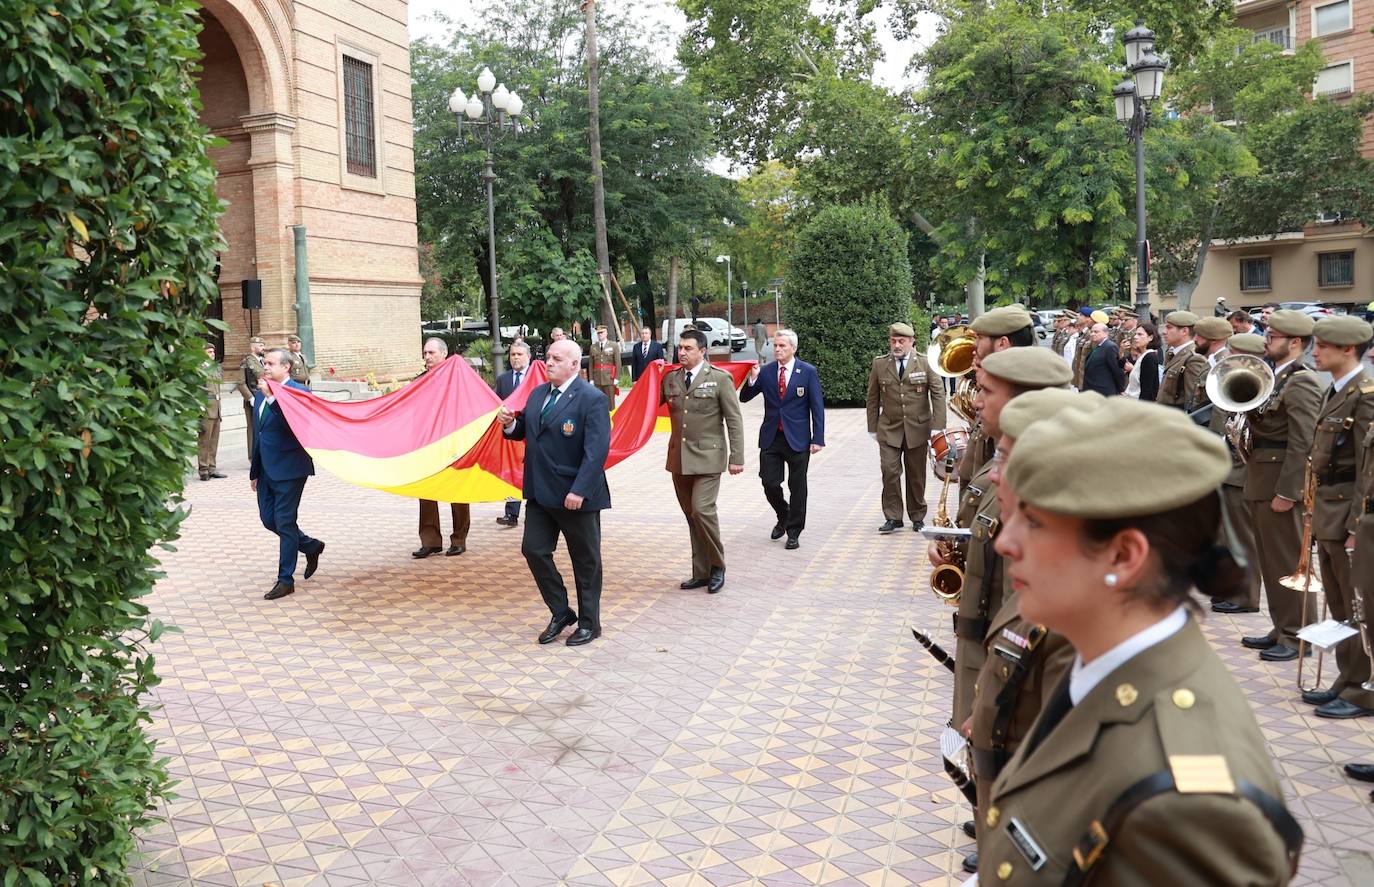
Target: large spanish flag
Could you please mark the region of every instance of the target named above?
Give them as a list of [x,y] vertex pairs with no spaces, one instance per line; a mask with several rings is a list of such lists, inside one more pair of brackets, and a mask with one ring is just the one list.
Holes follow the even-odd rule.
[[[269,383],[296,437],[316,463],[347,482],[408,497],[454,502],[486,502],[521,496],[525,442],[506,439],[494,417],[503,403],[464,360],[451,358],[399,390],[369,401],[333,402],[304,391]],[[607,469],[639,451],[656,431],[668,429],[667,409],[658,402],[663,374],[673,368],[656,361],[648,367],[613,413]],[[543,362],[532,363],[519,388],[503,401],[513,411],[522,410],[531,390],[548,379]],[[737,387],[742,384],[754,362],[714,364],[731,373]]]

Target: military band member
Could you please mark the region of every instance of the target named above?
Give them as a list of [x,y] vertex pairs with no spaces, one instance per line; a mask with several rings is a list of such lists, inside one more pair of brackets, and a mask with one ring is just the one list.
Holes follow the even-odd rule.
[[289,334],[286,339],[291,361],[291,369],[290,378],[309,388],[313,363],[308,362],[302,351],[302,340],[297,334]]
[[[1374,632],[1374,625],[1370,621],[1374,616],[1374,434],[1367,433],[1364,438],[1360,477],[1357,484],[1354,507],[1358,512],[1356,534],[1352,566],[1352,579],[1355,592],[1361,599],[1363,620],[1359,626],[1362,631]],[[1374,782],[1374,763],[1346,763],[1343,768],[1346,775],[1367,782]],[[1374,790],[1369,795],[1374,801]],[[1374,642],[1374,633],[1369,636]]]
[[[1291,574],[1299,562],[1304,511],[1302,506],[1306,467],[1323,394],[1316,376],[1303,362],[1303,356],[1310,343],[1315,321],[1300,311],[1275,311],[1265,338],[1265,356],[1275,370],[1274,390],[1267,401],[1247,415],[1252,444],[1243,493],[1249,509],[1256,540],[1257,561],[1273,626],[1269,634],[1242,638],[1244,647],[1261,651],[1260,656],[1269,661],[1288,661],[1297,657],[1297,633],[1302,627],[1302,593],[1282,586],[1280,579]],[[1309,602],[1308,614],[1316,614],[1315,602]]]
[[[1351,621],[1354,595],[1351,558],[1359,515],[1351,503],[1355,496],[1355,483],[1365,451],[1364,442],[1374,415],[1374,379],[1362,364],[1374,333],[1370,324],[1351,315],[1319,319],[1314,328],[1314,359],[1317,369],[1331,374],[1333,381],[1320,408],[1312,448],[1312,466],[1317,482],[1312,535],[1317,541],[1322,584],[1332,619]],[[1357,718],[1374,714],[1374,694],[1359,686],[1370,678],[1370,662],[1357,635],[1342,642],[1335,648],[1339,674],[1329,689],[1303,695],[1304,701],[1316,705],[1316,715],[1329,718]]]
[[592,343],[590,351],[591,371],[591,383],[606,396],[609,410],[614,410],[616,401],[620,368],[620,352],[619,345],[608,340],[607,326],[601,325],[596,327],[596,341]]
[[242,360],[239,368],[243,376],[242,381],[237,383],[235,387],[242,397],[246,423],[248,454],[252,453],[255,430],[255,424],[252,407],[254,395],[257,389],[257,382],[265,373],[262,356],[265,351],[265,341],[260,337],[254,336],[249,339],[249,352]]
[[1156,400],[1157,404],[1188,410],[1193,396],[1210,367],[1206,359],[1196,352],[1194,341],[1194,328],[1200,319],[1190,311],[1173,311],[1165,317],[1164,337],[1166,348],[1163,375]]
[[[1229,323],[1223,318],[1216,317],[1200,318],[1193,330],[1193,341],[1195,353],[1206,359],[1208,372],[1227,354],[1227,344],[1232,334]],[[1196,384],[1196,388],[1189,393],[1187,402],[1189,410],[1198,410],[1212,402],[1205,388],[1208,373],[1204,372]]]
[[913,530],[920,531],[927,511],[925,495],[926,461],[930,436],[946,427],[946,396],[941,377],[931,372],[925,356],[913,351],[914,331],[909,324],[898,322],[889,327],[890,353],[873,360],[866,393],[867,426],[870,436],[878,443],[882,478],[882,509],[885,521],[877,532],[889,534],[903,526],[903,475],[905,471],[905,513],[911,518]]
[[716,505],[722,470],[736,476],[744,470],[742,413],[733,378],[729,373],[711,366],[706,360],[707,336],[696,329],[682,332],[678,344],[681,366],[663,377],[659,401],[669,406],[671,428],[665,469],[671,473],[675,493],[689,527],[692,565],[691,576],[679,584],[682,589],[706,588],[709,595],[721,591],[725,582],[725,564]]
[[[1236,415],[1213,403],[1208,429],[1226,441],[1232,467],[1219,490],[1226,529],[1231,533],[1229,539],[1224,532],[1218,540],[1220,544],[1236,544],[1249,567],[1244,584],[1245,593],[1234,600],[1216,600],[1211,603],[1213,611],[1231,614],[1254,613],[1259,611],[1261,574],[1259,569],[1253,518],[1243,492],[1247,473],[1247,464],[1228,436],[1228,422]],[[1207,343],[1208,358],[1214,368],[1216,362],[1233,353],[1241,353],[1263,358],[1265,347],[1263,339],[1258,336],[1230,336],[1220,348],[1202,334],[1220,333],[1212,323],[1227,323],[1219,318],[1204,318],[1198,322],[1199,340]],[[1198,402],[1210,402],[1204,389]]]
[[[1065,636],[1076,652],[1074,664],[995,783],[978,827],[979,882],[988,885],[1132,884],[1287,885],[1296,869],[1303,833],[1286,809],[1266,744],[1244,695],[1190,614],[1192,588],[1216,597],[1231,597],[1238,568],[1226,549],[1215,544],[1221,513],[1215,490],[1231,468],[1222,441],[1177,412],[1129,398],[1112,398],[1095,411],[1066,410],[1053,421],[1036,422],[1017,439],[1003,478],[1018,503],[998,538],[1022,617]],[[1143,483],[1119,485],[1117,464],[1139,465]]]
[[204,347],[206,380],[206,409],[199,426],[197,459],[199,479],[205,482],[213,478],[222,479],[227,476],[218,472],[216,463],[221,423],[220,385],[223,381],[222,369],[216,358],[215,346],[207,343]]
[[[1033,347],[1037,344],[1032,320],[1028,312],[1019,304],[992,309],[979,316],[970,326],[976,335],[974,362],[975,369],[986,356],[1016,347]],[[975,420],[970,430],[969,439],[964,452],[957,465],[961,493],[967,488],[970,478],[992,458],[996,438],[987,436]]]

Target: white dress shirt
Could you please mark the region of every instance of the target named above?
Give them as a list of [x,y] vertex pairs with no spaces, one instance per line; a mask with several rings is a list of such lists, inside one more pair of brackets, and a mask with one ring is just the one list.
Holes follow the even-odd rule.
[[1355,368],[1338,380],[1333,381],[1334,390],[1338,393],[1363,370],[1363,363],[1361,362],[1355,366]]
[[1069,690],[1072,703],[1076,706],[1102,681],[1118,668],[1145,651],[1173,636],[1186,625],[1188,618],[1186,606],[1180,605],[1168,616],[1122,642],[1088,664],[1084,664],[1081,656],[1076,655],[1071,669]]

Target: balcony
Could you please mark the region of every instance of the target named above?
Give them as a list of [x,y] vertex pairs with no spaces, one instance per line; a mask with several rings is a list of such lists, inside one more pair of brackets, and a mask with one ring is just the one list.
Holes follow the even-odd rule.
[[1256,31],[1253,39],[1253,43],[1269,42],[1274,44],[1286,51],[1293,51],[1292,29],[1288,27],[1278,27]]

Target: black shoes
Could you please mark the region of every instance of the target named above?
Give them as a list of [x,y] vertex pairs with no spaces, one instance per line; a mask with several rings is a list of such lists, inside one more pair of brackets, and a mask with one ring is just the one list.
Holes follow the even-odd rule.
[[965,821],[961,825],[961,829],[968,838],[976,839],[976,826],[974,820],[970,819]]
[[725,567],[713,567],[707,585],[707,590],[709,594],[715,594],[721,591],[725,583]]
[[889,534],[900,528],[904,525],[902,521],[898,520],[888,520],[877,530],[881,534]]
[[964,859],[962,863],[962,867],[965,872],[974,873],[978,873],[978,853],[975,851],[968,854]]
[[705,587],[709,584],[710,580],[706,578],[693,577],[683,581],[679,585],[680,589],[688,590]]
[[226,479],[227,475],[224,474],[213,470],[207,474],[210,479]]
[[921,520],[912,520],[912,530],[919,533],[924,527],[924,522]]
[[797,536],[789,536],[785,544],[785,549],[790,550],[794,550],[799,548],[799,541]]
[[1350,777],[1361,781],[1374,782],[1374,765],[1357,763],[1349,763],[1344,765],[1343,770]]
[[1339,694],[1337,690],[1333,688],[1326,689],[1306,690],[1301,693],[1301,700],[1305,703],[1310,705],[1319,706],[1324,705],[1338,698]]
[[466,552],[466,547],[463,545],[451,545],[445,552],[445,556],[456,556],[461,555]]
[[199,480],[203,482],[209,480],[210,478],[209,474],[203,472],[199,474]]
[[1211,608],[1213,612],[1225,614],[1244,614],[1259,613],[1259,607],[1248,607],[1229,601],[1219,600],[1212,603]]
[[599,637],[601,633],[600,629],[579,628],[569,636],[566,642],[566,646],[572,647],[586,644]]
[[776,540],[782,537],[785,532],[784,524],[780,521],[772,528],[769,539]]
[[[1259,656],[1261,660],[1272,662],[1285,662],[1294,660],[1298,658],[1298,651],[1285,645],[1277,644],[1260,652]],[[1304,656],[1312,656],[1310,645],[1304,652]]]
[[1269,636],[1246,636],[1241,639],[1242,646],[1255,650],[1267,650],[1277,645],[1277,640]]
[[306,566],[303,575],[303,579],[310,579],[318,569],[320,556],[325,548],[325,543],[320,541],[317,548],[312,552],[306,552]]
[[1343,699],[1338,698],[1315,708],[1315,714],[1319,717],[1333,719],[1350,719],[1374,715],[1374,709],[1367,709]]
[[546,628],[538,637],[538,644],[545,645],[552,642],[560,635],[563,629],[571,625],[575,625],[577,621],[576,615],[571,613],[566,617],[562,619],[556,617],[552,618]]
[[277,582],[270,591],[264,595],[264,600],[275,600],[294,593],[294,585],[292,584]]
[[518,525],[518,518],[505,516],[500,516],[495,519],[495,522],[506,527],[514,527]]
[[434,554],[439,553],[444,550],[440,547],[423,546],[413,552],[411,557],[418,559],[422,559]]

